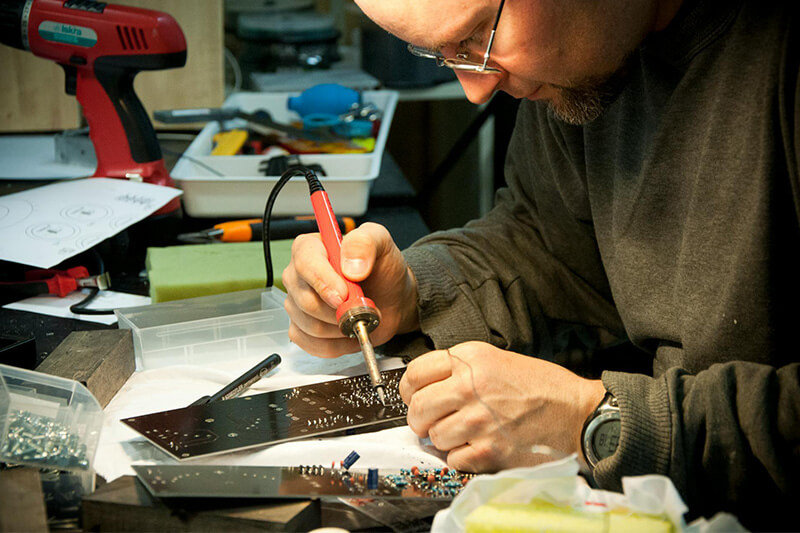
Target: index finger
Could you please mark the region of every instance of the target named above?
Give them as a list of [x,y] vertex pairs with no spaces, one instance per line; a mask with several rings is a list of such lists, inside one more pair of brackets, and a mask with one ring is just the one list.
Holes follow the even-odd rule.
[[404,403],[409,404],[413,394],[419,390],[433,383],[441,381],[446,379],[452,375],[451,359],[449,353],[445,350],[436,350],[422,355],[414,359],[408,364],[399,384],[399,391]]
[[330,264],[326,250],[319,233],[299,235],[292,244],[292,262],[297,273],[331,307],[336,308],[343,302],[347,295],[347,288],[344,280]]

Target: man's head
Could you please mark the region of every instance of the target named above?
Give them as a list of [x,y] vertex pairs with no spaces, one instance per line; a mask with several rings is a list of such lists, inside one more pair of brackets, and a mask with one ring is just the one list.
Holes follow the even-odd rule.
[[[674,16],[682,0],[506,0],[496,33],[489,65],[500,70],[498,74],[477,74],[456,72],[469,100],[476,103],[486,102],[497,89],[516,97],[547,101],[555,115],[568,123],[579,124],[591,121],[615,98],[621,88],[627,59],[649,33],[663,29]],[[481,62],[501,0],[355,0],[364,12],[378,24],[405,41],[421,47],[439,50],[446,57],[454,57],[467,51],[472,61]]]

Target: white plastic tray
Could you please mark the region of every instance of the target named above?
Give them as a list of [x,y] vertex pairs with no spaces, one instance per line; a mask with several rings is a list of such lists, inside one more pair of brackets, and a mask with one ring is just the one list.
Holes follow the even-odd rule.
[[[257,166],[267,158],[261,155],[211,156],[214,135],[219,132],[219,122],[212,122],[207,124],[184,153],[202,164],[185,157],[179,160],[172,172],[176,185],[183,190],[183,206],[188,215],[199,217],[248,217],[261,216],[268,196],[279,176],[261,176]],[[375,104],[384,113],[373,152],[365,154],[309,154],[300,156],[304,164],[320,164],[328,174],[321,179],[337,215],[360,216],[366,211],[371,185],[378,174],[398,96],[397,91],[363,91],[361,101]],[[223,107],[236,107],[248,112],[263,109],[269,111],[275,121],[287,123],[299,118],[287,108],[287,99],[300,93],[266,93],[242,92],[233,94],[226,101]],[[274,216],[312,215],[308,189],[304,179],[298,178],[288,183],[281,192],[273,210]],[[226,122],[225,127],[243,127],[245,123],[239,120]],[[225,176],[216,176],[202,165],[209,166]]]

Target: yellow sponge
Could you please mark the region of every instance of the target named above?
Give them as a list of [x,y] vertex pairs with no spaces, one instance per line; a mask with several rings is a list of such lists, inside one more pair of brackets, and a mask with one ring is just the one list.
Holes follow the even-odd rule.
[[545,501],[534,501],[528,504],[502,504],[498,503],[481,505],[472,511],[466,518],[466,533],[555,532],[630,532],[671,533],[673,529],[672,524],[666,518],[617,511],[605,512],[584,512],[568,507],[557,506]]
[[[186,245],[156,248],[149,248],[147,252],[146,264],[150,285],[150,295],[153,303],[224,293],[256,288],[265,286],[266,275],[262,242],[248,242],[246,243],[220,243],[197,245]],[[270,243],[275,280],[274,285],[285,291],[279,276],[290,261],[292,240],[281,240]]]

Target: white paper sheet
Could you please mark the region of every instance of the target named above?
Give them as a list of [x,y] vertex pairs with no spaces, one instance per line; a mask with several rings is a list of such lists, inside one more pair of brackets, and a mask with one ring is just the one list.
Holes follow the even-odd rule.
[[99,178],[89,178],[57,183],[0,197],[0,259],[45,268],[50,268],[114,235],[151,214],[182,193],[177,189],[119,179]]
[[[97,315],[75,314],[70,311],[69,307],[81,301],[89,293],[89,289],[84,289],[80,291],[75,291],[62,298],[54,295],[35,296],[2,306],[5,308],[86,321],[110,325],[117,323],[116,315]],[[99,292],[89,305],[88,309],[113,309],[148,305],[152,302],[149,297],[106,290]]]

